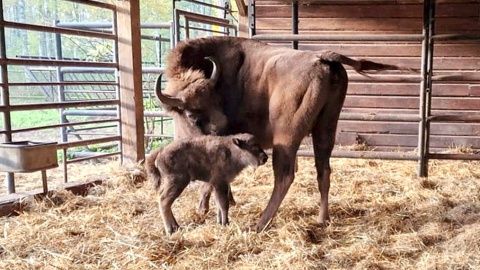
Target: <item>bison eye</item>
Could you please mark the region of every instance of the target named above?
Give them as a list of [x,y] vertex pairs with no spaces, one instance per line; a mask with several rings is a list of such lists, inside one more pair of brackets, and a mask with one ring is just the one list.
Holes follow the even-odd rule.
[[191,123],[192,123],[196,126],[201,126],[203,121],[202,118],[201,114],[194,112],[187,111],[186,114],[186,115]]

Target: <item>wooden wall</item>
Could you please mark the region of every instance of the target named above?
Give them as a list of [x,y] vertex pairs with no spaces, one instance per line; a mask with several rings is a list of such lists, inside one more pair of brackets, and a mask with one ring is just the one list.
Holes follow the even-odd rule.
[[[299,2],[299,34],[338,35],[387,34],[422,34],[423,12],[423,1],[413,0],[394,1],[323,1]],[[380,114],[386,113],[419,115],[420,83],[398,83],[356,82],[352,80],[349,85],[348,95],[344,107],[344,112],[354,113],[361,112]],[[418,122],[392,122],[352,121],[340,120],[336,143],[344,145],[352,145],[357,141],[366,143],[370,149],[383,150],[413,150],[417,147]],[[299,42],[299,50],[332,50],[353,57],[406,66],[421,69],[421,41],[415,42]],[[446,114],[480,115],[480,81],[455,81],[435,82],[433,86],[432,111],[434,115]],[[480,41],[440,41],[435,43],[434,52],[434,75],[453,74],[477,74],[480,69]],[[450,1],[437,1],[435,26],[437,34],[460,33],[480,33],[480,1],[452,0]],[[480,151],[480,123],[431,123],[431,148],[435,151],[442,151],[457,147],[465,147]],[[283,1],[268,1],[256,0],[256,34],[291,34],[292,23],[291,2]],[[240,28],[242,36],[248,36],[248,30],[244,24]],[[349,69],[349,75],[354,78],[359,76]],[[291,46],[290,43],[275,43],[279,46]],[[242,17],[241,22],[247,22],[246,17]]]

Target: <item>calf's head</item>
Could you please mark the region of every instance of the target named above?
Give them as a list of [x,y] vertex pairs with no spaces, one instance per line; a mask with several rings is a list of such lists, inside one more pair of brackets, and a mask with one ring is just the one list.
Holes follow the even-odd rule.
[[207,57],[205,61],[210,61],[213,65],[211,74],[208,78],[205,71],[192,69],[187,70],[176,75],[169,79],[164,93],[162,93],[161,86],[161,74],[156,83],[156,94],[165,109],[174,119],[179,137],[190,137],[205,134],[221,135],[226,132],[227,124],[227,119],[222,109],[221,103],[221,99],[215,91],[215,86],[218,80],[220,72],[217,68],[218,65],[213,57]]
[[245,133],[233,135],[231,137],[234,144],[241,149],[240,155],[240,159],[242,163],[248,166],[258,167],[266,163],[268,159],[267,155],[262,148],[253,135]]

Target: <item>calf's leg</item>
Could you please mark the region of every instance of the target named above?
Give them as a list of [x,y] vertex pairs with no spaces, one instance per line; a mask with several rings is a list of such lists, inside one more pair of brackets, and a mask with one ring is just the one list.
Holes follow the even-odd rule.
[[[202,213],[206,214],[209,210],[209,203],[211,195],[213,188],[211,184],[207,182],[201,182],[200,185],[200,199],[198,207],[198,210]],[[228,184],[228,197],[230,205],[234,206],[236,203],[234,199],[233,195],[231,191],[230,184]]]
[[160,211],[164,224],[165,230],[167,234],[171,234],[177,230],[179,226],[173,214],[171,207],[173,203],[183,191],[186,187],[188,185],[188,181],[183,181],[176,179],[169,179],[166,181],[164,181],[163,185],[162,190],[159,196],[159,205]]
[[230,187],[229,189],[229,184],[226,182],[220,182],[216,184],[215,185],[215,195],[217,207],[217,222],[222,225],[226,226],[229,222],[228,218],[229,202],[229,198],[228,194]]

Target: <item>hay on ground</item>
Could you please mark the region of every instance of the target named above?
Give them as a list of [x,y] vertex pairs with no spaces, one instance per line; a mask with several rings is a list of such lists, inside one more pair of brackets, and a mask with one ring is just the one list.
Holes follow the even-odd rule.
[[273,185],[271,163],[256,170],[247,170],[232,184],[237,205],[231,208],[230,215],[231,225],[223,227],[216,224],[214,202],[208,215],[197,214],[198,193],[195,188],[188,188],[175,203],[173,210],[182,229],[171,236],[165,235],[151,182],[146,180],[138,168],[120,168],[117,163],[100,165],[90,172],[107,175],[105,183],[90,190],[89,195],[82,197],[60,190],[44,200],[31,203],[18,217],[0,218],[0,269],[480,269],[480,163],[461,161],[431,161],[429,179],[416,178],[417,162],[340,159],[333,159],[332,187],[330,193],[331,222],[327,227],[316,224],[319,197],[313,159],[301,158],[296,179],[270,228],[260,234],[250,231],[268,201]]

